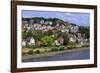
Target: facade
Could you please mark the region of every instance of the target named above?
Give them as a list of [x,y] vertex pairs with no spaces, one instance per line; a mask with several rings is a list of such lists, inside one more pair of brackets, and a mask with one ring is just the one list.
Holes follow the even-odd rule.
[[[67,33],[68,33],[69,42],[78,43],[82,44],[81,45],[89,41],[87,40],[89,39],[85,38],[85,34],[84,37],[82,35],[84,34],[79,33],[79,26],[75,25],[71,25],[70,23],[66,22],[64,24],[64,21],[56,19],[56,21],[49,20],[47,19],[48,20],[41,19],[37,18],[39,19],[33,19],[23,20],[22,23],[22,30],[24,30],[28,32],[29,31],[34,31],[34,30],[38,31],[39,29],[39,31],[48,32],[50,29],[53,33],[57,34],[55,33],[58,32],[58,31],[64,33],[62,32]],[[35,45],[36,44],[35,39],[31,37],[32,38],[28,37],[30,38],[26,38],[28,39],[25,41],[26,40],[22,41],[22,46],[24,46],[28,44],[29,45]],[[64,38],[57,38],[59,39],[55,40],[54,44],[55,42],[55,45],[62,45],[64,42]],[[38,42],[39,44],[41,43],[39,42]]]

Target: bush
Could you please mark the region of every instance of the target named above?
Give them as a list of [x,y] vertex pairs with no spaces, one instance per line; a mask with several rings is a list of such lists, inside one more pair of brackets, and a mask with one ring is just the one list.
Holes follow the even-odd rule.
[[25,47],[33,49],[37,48],[37,46],[33,45],[28,45]]
[[52,46],[51,51],[58,51],[58,48],[57,47],[53,47]]
[[27,54],[26,52],[22,52],[23,57],[24,55],[28,55]]
[[72,48],[76,48],[76,45],[72,45]]
[[69,49],[75,49],[76,47],[76,45],[70,45],[66,47]]
[[68,49],[72,49],[73,48],[71,44],[70,46],[67,46]]
[[89,47],[89,45],[84,45],[81,47]]
[[40,50],[36,50],[35,53],[38,54],[40,53]]
[[49,36],[45,36],[41,38],[41,42],[42,41],[44,46],[52,46],[52,45],[54,41],[53,37]]
[[29,54],[33,54],[33,50],[30,50],[26,53]]
[[59,51],[65,50],[65,47],[64,46],[60,46]]
[[70,42],[67,47],[68,49],[72,49],[76,48],[77,43]]

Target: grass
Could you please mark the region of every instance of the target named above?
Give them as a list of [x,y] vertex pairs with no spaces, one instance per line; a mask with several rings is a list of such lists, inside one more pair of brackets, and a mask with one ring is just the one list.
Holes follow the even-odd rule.
[[49,52],[55,52],[59,51],[68,50],[80,48],[85,47],[90,47],[86,45],[87,46],[83,45],[85,46],[75,45],[70,45],[66,46],[60,45],[62,46],[58,46],[46,47],[42,47],[33,49],[31,48],[22,48],[22,54],[23,56],[28,55],[37,54]]

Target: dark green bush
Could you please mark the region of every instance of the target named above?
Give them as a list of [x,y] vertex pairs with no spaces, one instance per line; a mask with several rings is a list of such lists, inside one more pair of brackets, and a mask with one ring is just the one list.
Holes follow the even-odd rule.
[[33,54],[33,50],[30,50],[26,53],[29,54]]
[[67,46],[67,49],[72,49],[74,47],[70,46]]
[[27,54],[26,52],[22,52],[23,57],[24,55],[28,55]]
[[37,48],[37,46],[33,45],[28,45],[25,47],[33,49]]
[[60,46],[59,49],[59,51],[65,50],[65,47],[64,46]]
[[52,46],[51,51],[58,51],[58,47],[53,47]]
[[89,47],[89,45],[84,45],[81,47]]
[[38,54],[40,53],[40,50],[36,50],[35,53]]
[[76,47],[76,45],[71,45],[67,46],[67,49],[75,49]]

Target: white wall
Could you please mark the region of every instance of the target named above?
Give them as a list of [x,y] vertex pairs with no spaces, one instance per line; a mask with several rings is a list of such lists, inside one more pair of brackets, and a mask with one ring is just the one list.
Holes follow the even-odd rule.
[[[10,0],[0,0],[0,73],[10,73]],[[75,69],[63,70],[49,71],[35,72],[33,73],[56,73],[54,72],[63,73],[88,73],[86,72],[91,73],[99,73],[100,71],[100,65],[99,67],[100,61],[100,57],[98,57],[98,66],[97,68],[93,68],[79,69]],[[35,1],[43,1],[48,2],[46,1],[51,2],[57,2],[66,3],[81,4],[94,5],[98,5],[98,13],[100,13],[100,4],[99,6],[100,1],[98,0],[32,0]],[[100,31],[100,27],[99,23],[100,25],[100,20],[98,20],[98,31],[99,31]],[[98,56],[100,56],[100,51],[99,47],[100,49],[99,43],[98,46]],[[100,19],[100,14],[98,14],[98,19]],[[99,37],[100,37],[100,33],[98,32],[98,36]],[[98,38],[98,40],[100,40],[100,38]],[[97,42],[100,43],[100,41]]]

